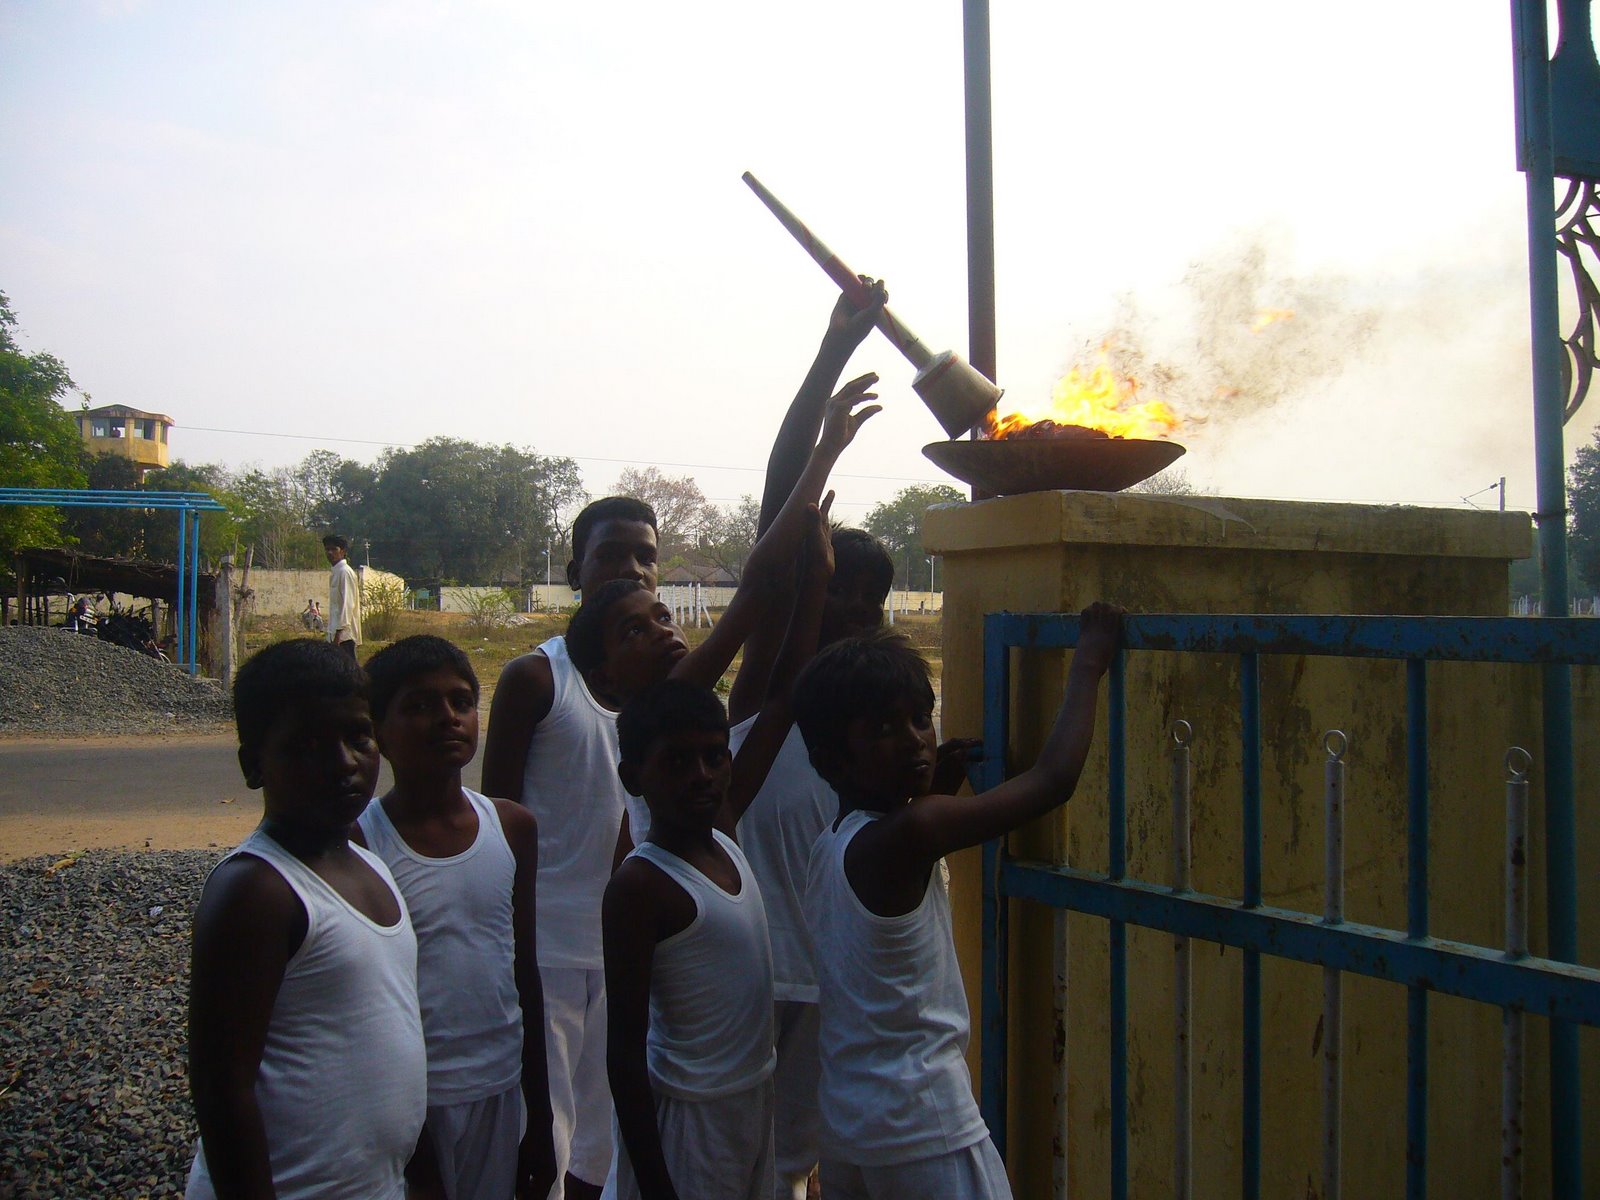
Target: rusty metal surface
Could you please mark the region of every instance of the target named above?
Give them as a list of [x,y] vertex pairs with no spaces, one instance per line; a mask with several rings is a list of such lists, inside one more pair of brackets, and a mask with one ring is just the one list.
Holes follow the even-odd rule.
[[997,496],[1058,489],[1121,491],[1159,472],[1185,453],[1185,447],[1169,440],[1064,437],[1051,439],[954,440],[931,443],[923,448],[924,455],[944,470],[986,495]]

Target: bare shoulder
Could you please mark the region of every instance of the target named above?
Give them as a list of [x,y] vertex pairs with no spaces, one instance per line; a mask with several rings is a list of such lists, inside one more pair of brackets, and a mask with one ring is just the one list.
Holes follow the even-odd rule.
[[549,658],[542,651],[536,650],[519,656],[507,663],[500,673],[490,714],[511,710],[536,721],[548,714],[554,695],[554,678]]
[[520,803],[493,796],[492,801],[507,840],[515,847],[520,843],[528,843],[537,844],[538,828],[536,817]]
[[613,874],[607,886],[603,900],[602,921],[613,937],[625,930],[629,941],[643,937],[655,943],[686,929],[698,913],[695,902],[686,890],[658,867],[643,858],[635,856],[625,860]]
[[275,933],[295,935],[296,942],[303,937],[308,921],[304,905],[285,878],[265,860],[246,853],[227,859],[207,879],[195,917],[195,937],[197,945],[219,939],[224,942],[271,935]]

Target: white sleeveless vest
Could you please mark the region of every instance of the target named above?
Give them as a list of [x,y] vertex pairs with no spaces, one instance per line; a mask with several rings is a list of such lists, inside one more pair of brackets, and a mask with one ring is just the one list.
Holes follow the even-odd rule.
[[549,660],[554,688],[550,713],[535,727],[525,766],[521,803],[533,813],[539,825],[539,852],[537,920],[538,961],[541,966],[602,969],[603,955],[600,915],[603,892],[610,878],[626,795],[617,774],[618,756],[615,714],[596,701],[566,653],[564,636],[543,643],[539,649]]
[[[378,926],[268,835],[256,829],[228,858],[247,853],[268,862],[286,881],[306,909],[307,928],[303,943],[289,962],[274,1003],[255,1088],[266,1136],[278,1200],[400,1200],[404,1195],[403,1167],[413,1153],[427,1110],[427,1068],[416,990],[416,941],[403,898],[395,891],[401,917],[393,927]],[[190,1200],[215,1197],[202,1147],[191,1170],[186,1195]],[[380,859],[359,847],[351,846],[392,889],[394,881]]]
[[375,797],[358,820],[369,849],[385,861],[406,901],[418,942],[418,991],[428,1059],[428,1104],[432,1106],[479,1100],[502,1093],[520,1081],[523,1031],[521,1007],[515,984],[512,894],[516,864],[492,801],[477,793],[463,789],[478,818],[478,834],[469,849],[449,858],[428,858],[408,846]]
[[747,861],[735,843],[714,830],[714,837],[735,863],[740,881],[739,895],[730,895],[686,861],[648,841],[631,854],[654,864],[689,894],[698,914],[687,928],[657,944],[653,959],[646,1054],[652,1085],[665,1095],[694,1100],[712,1099],[752,1088],[771,1076],[775,1063],[771,958],[763,900]]
[[861,1166],[887,1165],[946,1154],[980,1142],[988,1132],[974,1098],[964,1056],[969,1034],[969,1015],[953,942],[948,898],[937,870],[931,872],[925,895],[916,910],[894,918],[875,915],[863,905],[845,877],[844,855],[853,837],[879,815],[856,809],[819,837],[809,864],[805,911],[814,939],[820,988],[820,1099],[824,1157]]

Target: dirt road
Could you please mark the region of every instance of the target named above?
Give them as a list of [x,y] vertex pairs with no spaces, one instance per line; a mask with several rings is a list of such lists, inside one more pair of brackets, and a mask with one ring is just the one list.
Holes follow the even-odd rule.
[[[235,757],[236,741],[231,731],[212,734],[75,739],[0,740],[0,861],[93,848],[182,849],[235,846],[260,819],[260,796],[245,787]],[[380,776],[379,792],[389,787],[391,779],[386,763]],[[469,768],[470,783],[476,784],[476,766]]]

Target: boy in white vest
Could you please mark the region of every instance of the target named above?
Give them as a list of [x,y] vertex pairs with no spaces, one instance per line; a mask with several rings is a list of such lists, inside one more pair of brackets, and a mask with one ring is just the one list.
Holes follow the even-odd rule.
[[405,898],[418,938],[418,993],[428,1056],[428,1110],[418,1156],[431,1157],[449,1200],[498,1200],[548,1196],[556,1180],[540,982],[534,934],[538,828],[529,811],[508,800],[491,800],[462,786],[461,773],[477,752],[479,682],[464,652],[445,639],[423,635],[404,638],[368,660],[369,696],[379,747],[393,770],[394,788],[368,805],[351,836],[384,859]]
[[1120,610],[1099,603],[1086,610],[1060,711],[1034,766],[988,792],[970,796],[933,794],[937,751],[927,664],[905,639],[887,630],[839,642],[818,653],[795,686],[795,715],[814,764],[839,795],[840,817],[817,841],[809,864],[806,903],[819,974],[822,1138],[821,1185],[826,1200],[1010,1200],[1010,1186],[972,1092],[965,1062],[969,1017],[951,931],[948,899],[935,867],[944,856],[1000,836],[1066,802],[1074,789],[1093,735],[1098,684],[1115,650]]
[[427,1099],[427,1066],[417,998],[416,942],[403,900],[382,860],[347,841],[347,831],[371,798],[380,762],[361,669],[345,652],[325,642],[297,638],[263,649],[240,668],[233,690],[240,763],[248,787],[263,790],[263,822],[207,879],[194,920],[189,1021],[189,1075],[201,1142],[185,1193],[191,1200],[274,1195],[280,1200],[403,1200],[405,1167],[419,1141]]
[[727,715],[711,690],[672,677],[630,699],[619,716],[620,778],[649,808],[648,835],[620,866],[607,888],[603,912],[609,1009],[608,1065],[616,1113],[619,1147],[605,1200],[769,1200],[776,1184],[772,1145],[774,1047],[771,951],[760,889],[734,837],[739,818],[759,789],[791,723],[788,688],[815,646],[822,603],[832,566],[826,520],[813,510],[806,567],[768,696],[736,759],[729,756]]

